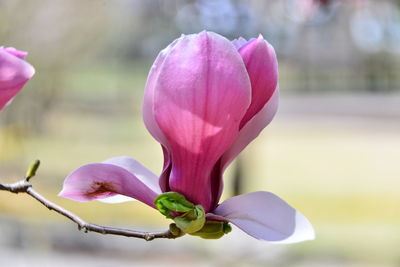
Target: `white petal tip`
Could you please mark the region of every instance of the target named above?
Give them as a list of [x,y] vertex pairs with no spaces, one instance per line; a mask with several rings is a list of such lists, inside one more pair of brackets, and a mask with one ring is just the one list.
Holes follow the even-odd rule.
[[127,202],[132,201],[137,201],[136,199],[122,195],[115,195],[110,197],[101,199],[96,199],[100,202],[101,202],[109,204],[114,204]]
[[313,227],[309,220],[303,215],[300,212],[296,211],[295,220],[295,228],[292,234],[287,238],[283,240],[272,242],[275,243],[288,244],[301,242],[306,241],[310,241],[315,239],[315,232]]

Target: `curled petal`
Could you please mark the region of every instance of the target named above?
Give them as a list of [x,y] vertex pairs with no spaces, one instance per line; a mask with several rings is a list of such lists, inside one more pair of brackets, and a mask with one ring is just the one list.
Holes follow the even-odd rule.
[[162,65],[154,91],[154,115],[157,123],[167,140],[167,145],[171,158],[171,172],[169,178],[169,185],[171,190],[183,194],[193,203],[202,205],[207,212],[211,205],[211,189],[210,174],[213,166],[235,139],[238,132],[240,121],[247,109],[250,99],[250,82],[242,59],[232,44],[226,39],[219,35],[208,32],[204,32],[197,35],[190,35],[182,37],[169,52]]
[[0,48],[0,110],[3,109],[6,104],[10,102],[13,98],[22,88],[29,79],[34,75],[35,71],[33,67],[28,63],[22,59],[22,52],[14,49],[8,48]]
[[122,161],[117,158],[110,159],[109,162],[117,163],[118,165],[107,163],[95,163],[82,166],[73,172],[65,179],[63,189],[59,195],[63,197],[78,201],[88,201],[96,199],[101,199],[121,195],[134,198],[152,207],[155,207],[153,201],[158,194],[159,190],[155,190],[153,181],[149,183],[152,179],[153,174],[149,177],[143,177],[148,174],[142,166],[125,164],[131,160],[126,160],[124,156]]
[[159,178],[159,184],[162,191],[162,192],[166,192],[170,191],[169,184],[169,177],[171,169],[172,163],[170,157],[170,152],[162,145],[163,154],[164,158],[164,162],[162,172]]
[[252,93],[252,98],[251,103],[245,115],[242,120],[240,127],[241,128],[256,114],[262,109],[272,96],[277,87],[278,77],[278,66],[277,59],[274,48],[260,35],[257,39],[253,39],[240,47],[238,51],[242,57],[251,81]]
[[277,88],[265,106],[254,116],[247,122],[239,132],[237,137],[235,141],[231,146],[224,154],[221,160],[222,170],[224,170],[231,163],[248,144],[258,136],[261,132],[272,120],[276,113],[278,109],[279,99],[279,91]]
[[279,243],[294,243],[314,239],[315,235],[314,230],[310,222],[300,213],[290,206],[284,201],[272,193],[259,191],[230,198],[220,204],[213,212],[216,216],[215,219],[221,220],[220,216],[226,218],[226,220],[232,223],[251,236],[262,240]]
[[256,39],[251,39],[248,41],[242,38],[232,41],[237,48],[244,62],[251,81],[252,93],[252,98],[251,103],[247,111],[240,124],[240,131],[235,141],[223,155],[220,160],[216,165],[214,170],[213,202],[215,206],[218,202],[222,193],[223,185],[222,177],[226,168],[252,140],[254,140],[260,133],[271,121],[277,111],[279,98],[279,91],[277,86],[278,72],[277,58],[273,48],[261,35]]
[[[105,163],[112,164],[120,167],[130,172],[152,190],[160,195],[161,191],[158,181],[158,177],[153,173],[137,161],[129,157],[125,156],[121,156],[117,157],[111,158],[102,162]],[[118,194],[113,196],[108,197],[99,199],[98,200],[105,203],[111,203],[109,204],[120,203],[130,201],[135,201],[136,199]]]
[[261,111],[256,114],[239,132],[237,137],[234,142],[231,146],[223,155],[217,163],[214,168],[213,173],[213,206],[217,205],[222,194],[223,188],[223,174],[228,165],[232,162],[247,145],[258,136],[265,127],[270,123],[274,116],[276,112],[278,107],[279,97],[279,90],[275,90],[274,94],[272,96],[268,102]]
[[4,50],[11,54],[21,59],[25,59],[25,58],[28,54],[28,53],[24,51],[20,51],[12,47],[3,48],[6,49]]

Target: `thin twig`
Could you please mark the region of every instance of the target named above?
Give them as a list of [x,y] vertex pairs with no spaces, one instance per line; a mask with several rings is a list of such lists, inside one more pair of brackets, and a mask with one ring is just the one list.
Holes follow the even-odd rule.
[[33,172],[32,171],[33,175],[28,175],[24,180],[11,184],[0,184],[0,191],[8,191],[14,193],[25,193],[29,195],[41,203],[50,210],[52,210],[58,213],[72,221],[78,225],[78,229],[84,231],[85,233],[90,232],[95,232],[103,234],[117,235],[129,237],[141,238],[147,241],[150,241],[157,238],[161,238],[174,239],[181,235],[175,235],[169,230],[158,232],[147,232],[137,231],[126,229],[107,227],[89,223],[80,218],[80,217],[69,211],[50,201],[33,189],[31,184],[28,180],[33,176],[38,166],[36,168]]

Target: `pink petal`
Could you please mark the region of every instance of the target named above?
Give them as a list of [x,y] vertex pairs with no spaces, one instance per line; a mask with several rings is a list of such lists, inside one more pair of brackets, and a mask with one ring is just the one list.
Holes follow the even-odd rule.
[[145,89],[143,105],[142,107],[143,119],[147,129],[152,135],[161,145],[163,150],[164,158],[164,163],[163,170],[160,176],[159,183],[163,191],[164,192],[169,191],[168,179],[171,165],[169,152],[167,148],[168,144],[165,137],[163,133],[160,129],[155,119],[154,114],[154,90],[157,84],[160,71],[166,57],[178,41],[183,38],[183,34],[182,36],[174,41],[159,53],[157,57],[150,70]]
[[34,75],[35,71],[33,67],[28,63],[19,57],[14,55],[16,53],[10,53],[9,49],[0,48],[0,110],[3,109],[6,104],[11,101],[14,96],[18,93],[29,79]]
[[314,239],[315,235],[314,230],[310,222],[300,213],[290,206],[284,201],[272,193],[259,191],[230,198],[221,203],[213,212],[217,219],[221,216],[226,218],[230,222],[251,236],[266,241],[281,243],[294,243]]
[[[112,164],[120,167],[130,172],[142,182],[150,188],[150,189],[158,194],[162,194],[159,184],[157,176],[137,161],[129,157],[125,156],[120,156],[118,157],[111,158],[101,162],[103,163]],[[118,195],[111,196],[106,198],[99,199],[99,201],[106,203],[114,204],[115,203],[119,203],[131,201],[135,201],[136,199],[118,194]]]
[[235,141],[231,146],[224,154],[222,158],[222,162],[223,170],[229,165],[250,142],[256,138],[267,125],[271,122],[277,111],[279,102],[279,91],[280,90],[276,89],[271,97],[264,107],[254,116],[246,123],[240,131]]
[[156,175],[140,163],[134,159],[127,156],[120,156],[118,157],[114,157],[106,160],[101,163],[105,163],[115,165],[125,169],[131,173],[152,190],[158,194],[162,194],[159,184],[157,175]]
[[162,65],[154,90],[154,113],[157,124],[167,139],[167,147],[170,152],[172,167],[169,179],[170,190],[184,194],[189,200],[204,207],[206,211],[211,208],[211,170],[226,149],[230,147],[237,135],[240,121],[248,107],[250,98],[250,86],[249,79],[240,55],[229,41],[221,36],[211,32],[203,32],[197,35],[184,36],[171,48]]
[[229,149],[224,154],[214,169],[215,176],[214,183],[215,192],[213,195],[213,204],[217,204],[222,193],[223,185],[222,175],[226,168],[252,140],[254,140],[266,126],[270,123],[276,112],[278,107],[279,93],[277,85],[278,72],[276,55],[272,46],[264,40],[261,35],[256,39],[252,39],[248,41],[242,38],[232,41],[239,49],[239,52],[245,63],[251,81],[252,89],[252,101],[240,125],[240,131],[236,139]]
[[24,51],[20,51],[12,47],[3,48],[6,49],[4,50],[11,54],[22,59],[26,59],[25,58],[28,54],[28,53]]
[[110,163],[95,163],[82,166],[73,172],[65,179],[63,189],[59,195],[63,197],[78,201],[87,201],[112,197],[119,194],[136,199],[154,208],[154,198],[159,194],[160,190],[154,187],[154,174],[150,173],[148,177],[149,171],[135,161],[124,157],[120,157],[106,160]]
[[265,127],[270,123],[274,116],[276,112],[278,107],[279,97],[279,90],[275,90],[274,94],[260,112],[259,112],[240,130],[238,135],[234,142],[231,146],[223,155],[219,161],[218,161],[213,170],[213,198],[212,202],[214,207],[218,203],[223,191],[223,174],[228,165],[232,162],[247,145],[258,136]]
[[145,124],[148,130],[156,140],[164,146],[166,146],[167,142],[164,135],[155,120],[154,113],[154,91],[157,84],[162,66],[166,57],[170,52],[171,50],[182,37],[177,39],[159,53],[157,57],[150,70],[147,80],[145,88],[144,99],[142,108],[143,118]]
[[278,74],[278,65],[276,55],[273,47],[260,35],[257,39],[250,40],[249,42],[241,46],[239,52],[242,57],[251,81],[252,91],[252,98],[251,103],[241,123],[240,128],[241,128],[256,114],[262,109],[271,97],[277,88]]

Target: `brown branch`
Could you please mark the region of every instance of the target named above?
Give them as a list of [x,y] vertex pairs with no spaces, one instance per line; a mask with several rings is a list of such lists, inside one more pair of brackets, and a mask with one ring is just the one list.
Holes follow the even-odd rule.
[[137,231],[126,229],[107,227],[89,223],[85,221],[78,216],[71,212],[48,200],[32,188],[32,185],[29,181],[30,178],[34,176],[39,164],[38,162],[34,167],[34,170],[31,169],[33,165],[32,164],[30,168],[27,173],[27,177],[23,180],[12,184],[0,184],[0,191],[7,191],[18,194],[19,193],[25,193],[29,195],[49,209],[54,211],[58,213],[67,218],[78,225],[78,229],[84,231],[85,233],[90,232],[95,232],[103,234],[117,235],[129,237],[141,238],[147,241],[150,241],[157,238],[161,238],[174,239],[179,237],[182,235],[179,233],[175,233],[177,228],[172,226],[171,230],[174,229],[174,234],[169,230],[158,232],[147,232]]

